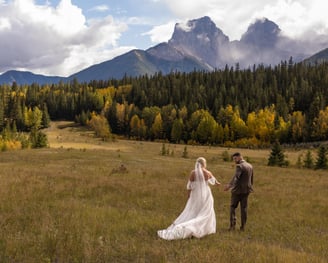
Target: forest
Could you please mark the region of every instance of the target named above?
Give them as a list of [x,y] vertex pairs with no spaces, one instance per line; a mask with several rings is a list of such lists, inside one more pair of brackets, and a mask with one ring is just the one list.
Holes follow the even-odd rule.
[[30,85],[4,84],[0,86],[0,128],[1,136],[0,143],[1,149],[33,147],[44,147],[47,143],[47,139],[42,129],[48,127],[51,120],[73,120],[94,130],[96,135],[105,140],[118,136],[130,139],[160,141],[176,143],[201,144],[246,147],[267,147],[276,141],[287,144],[295,144],[324,141],[328,139],[328,63],[309,65],[302,63],[293,63],[292,58],[275,66],[257,65],[247,69],[239,69],[238,65],[211,72],[197,71],[189,73],[175,72],[165,75],[160,73],[150,76],[146,75],[133,78],[127,76],[120,80],[112,79],[101,81],[95,80],[88,83],[79,83],[76,79],[68,83],[61,82],[57,84],[47,85],[34,84]]

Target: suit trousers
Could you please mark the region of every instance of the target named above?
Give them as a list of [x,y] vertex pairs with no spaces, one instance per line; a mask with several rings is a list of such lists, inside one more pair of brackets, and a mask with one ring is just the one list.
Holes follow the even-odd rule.
[[248,199],[249,193],[245,193],[239,194],[232,193],[231,195],[230,212],[230,226],[231,228],[235,228],[236,222],[236,217],[235,210],[238,206],[239,202],[240,203],[241,219],[241,229],[244,229],[247,219],[247,211]]

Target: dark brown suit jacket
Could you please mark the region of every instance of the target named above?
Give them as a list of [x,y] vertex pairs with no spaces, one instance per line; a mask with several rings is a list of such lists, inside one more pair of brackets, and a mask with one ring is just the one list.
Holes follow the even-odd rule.
[[242,160],[237,164],[235,174],[230,182],[231,192],[235,194],[240,194],[253,192],[253,166],[244,160]]

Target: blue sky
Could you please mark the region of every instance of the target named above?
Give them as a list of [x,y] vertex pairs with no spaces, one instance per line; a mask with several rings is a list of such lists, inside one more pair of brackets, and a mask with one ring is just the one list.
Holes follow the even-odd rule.
[[176,23],[183,23],[190,19],[198,18],[206,15],[232,40],[239,40],[249,25],[257,19],[265,17],[278,24],[284,35],[294,38],[305,38],[326,42],[328,47],[328,20],[325,15],[328,8],[328,1],[324,0],[208,0],[0,0],[0,73],[13,69],[30,71],[38,74],[67,76],[94,64],[108,60],[136,48],[145,50],[161,42],[167,42],[171,37]]

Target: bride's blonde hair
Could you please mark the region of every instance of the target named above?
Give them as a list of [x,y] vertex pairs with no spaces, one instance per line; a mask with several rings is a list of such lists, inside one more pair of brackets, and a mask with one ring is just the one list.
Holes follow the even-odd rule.
[[203,168],[206,168],[206,159],[203,157],[199,157],[196,161],[196,163],[200,163]]

